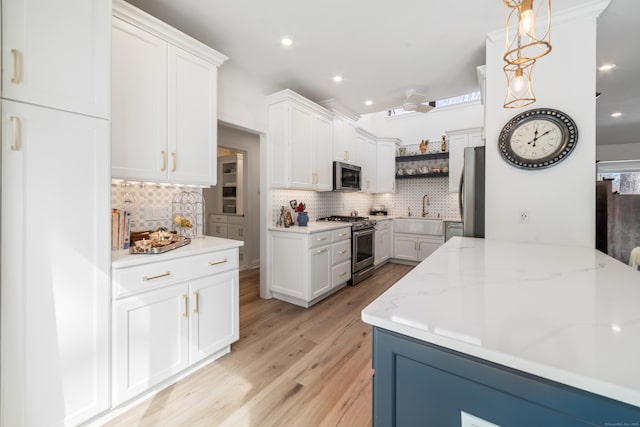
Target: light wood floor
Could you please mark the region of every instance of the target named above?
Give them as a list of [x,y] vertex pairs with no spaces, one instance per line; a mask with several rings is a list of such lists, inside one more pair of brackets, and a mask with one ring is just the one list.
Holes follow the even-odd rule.
[[361,310],[409,271],[412,267],[396,264],[387,264],[376,271],[374,276],[353,287],[348,287],[308,309],[304,309],[278,300],[259,299],[259,269],[240,273],[240,340],[232,345],[231,353],[162,391],[111,422],[109,426],[329,426],[359,427],[371,425],[371,327],[360,320]]

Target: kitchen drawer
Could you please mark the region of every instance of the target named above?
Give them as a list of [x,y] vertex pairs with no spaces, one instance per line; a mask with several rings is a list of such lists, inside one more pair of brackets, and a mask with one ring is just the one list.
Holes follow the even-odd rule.
[[378,230],[382,231],[385,230],[389,230],[391,221],[390,220],[386,220],[382,221],[378,220],[375,228]]
[[346,261],[342,263],[334,266],[333,266],[331,270],[332,274],[332,279],[331,286],[334,287],[338,286],[348,281],[351,277],[351,261]]
[[310,235],[309,244],[309,248],[313,248],[329,244],[331,243],[331,231],[327,231],[325,232],[315,233]]
[[228,270],[238,268],[238,250],[235,248],[208,253],[172,260],[165,261],[133,267],[113,270],[113,281],[115,288],[115,297],[119,298],[153,290],[178,283],[184,282],[191,279],[214,274]]
[[211,222],[209,225],[208,234],[214,237],[228,238],[228,228],[229,226],[225,223],[219,223]]
[[209,217],[209,222],[223,223],[227,223],[228,221],[228,216],[224,215],[218,215],[210,214]]
[[343,229],[333,230],[332,233],[332,242],[338,242],[344,240],[350,239],[351,235],[351,229],[349,228],[341,228]]
[[[144,292],[155,290],[170,285],[182,282],[186,280],[190,273],[192,266],[188,258],[172,260],[133,267],[113,270],[113,278],[115,297],[118,298]],[[154,256],[152,255],[137,255],[140,256]]]
[[334,265],[342,262],[351,260],[351,240],[347,240],[332,245],[332,264]]
[[228,227],[228,231],[227,238],[231,239],[236,240],[244,241],[244,230],[243,226],[234,224],[229,224]]
[[244,217],[242,216],[228,216],[227,218],[227,222],[230,224],[243,225],[244,223]]

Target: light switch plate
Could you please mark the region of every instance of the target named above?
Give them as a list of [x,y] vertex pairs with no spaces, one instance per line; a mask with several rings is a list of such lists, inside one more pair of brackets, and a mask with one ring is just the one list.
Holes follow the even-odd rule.
[[461,427],[500,427],[500,426],[462,411],[461,412]]

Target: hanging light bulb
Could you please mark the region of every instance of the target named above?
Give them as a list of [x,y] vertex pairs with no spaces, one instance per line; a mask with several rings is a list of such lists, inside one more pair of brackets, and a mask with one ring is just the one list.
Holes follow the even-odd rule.
[[523,0],[519,8],[519,12],[520,30],[521,34],[526,34],[530,36],[535,37],[535,18],[533,10],[533,0]]
[[515,92],[520,92],[524,86],[524,79],[523,75],[522,68],[518,66],[515,71],[515,76],[513,80],[513,84],[512,85]]
[[531,77],[535,60],[532,60],[518,65],[508,64],[503,67],[507,81],[507,92],[504,103],[504,108],[519,108],[534,103],[536,99],[533,91]]

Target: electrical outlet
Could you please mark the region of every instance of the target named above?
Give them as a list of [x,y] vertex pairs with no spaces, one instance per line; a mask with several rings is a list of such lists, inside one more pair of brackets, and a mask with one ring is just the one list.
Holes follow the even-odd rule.
[[461,412],[461,427],[500,427],[500,426],[462,411]]
[[528,210],[521,210],[519,214],[519,222],[522,223],[529,223],[530,215]]

